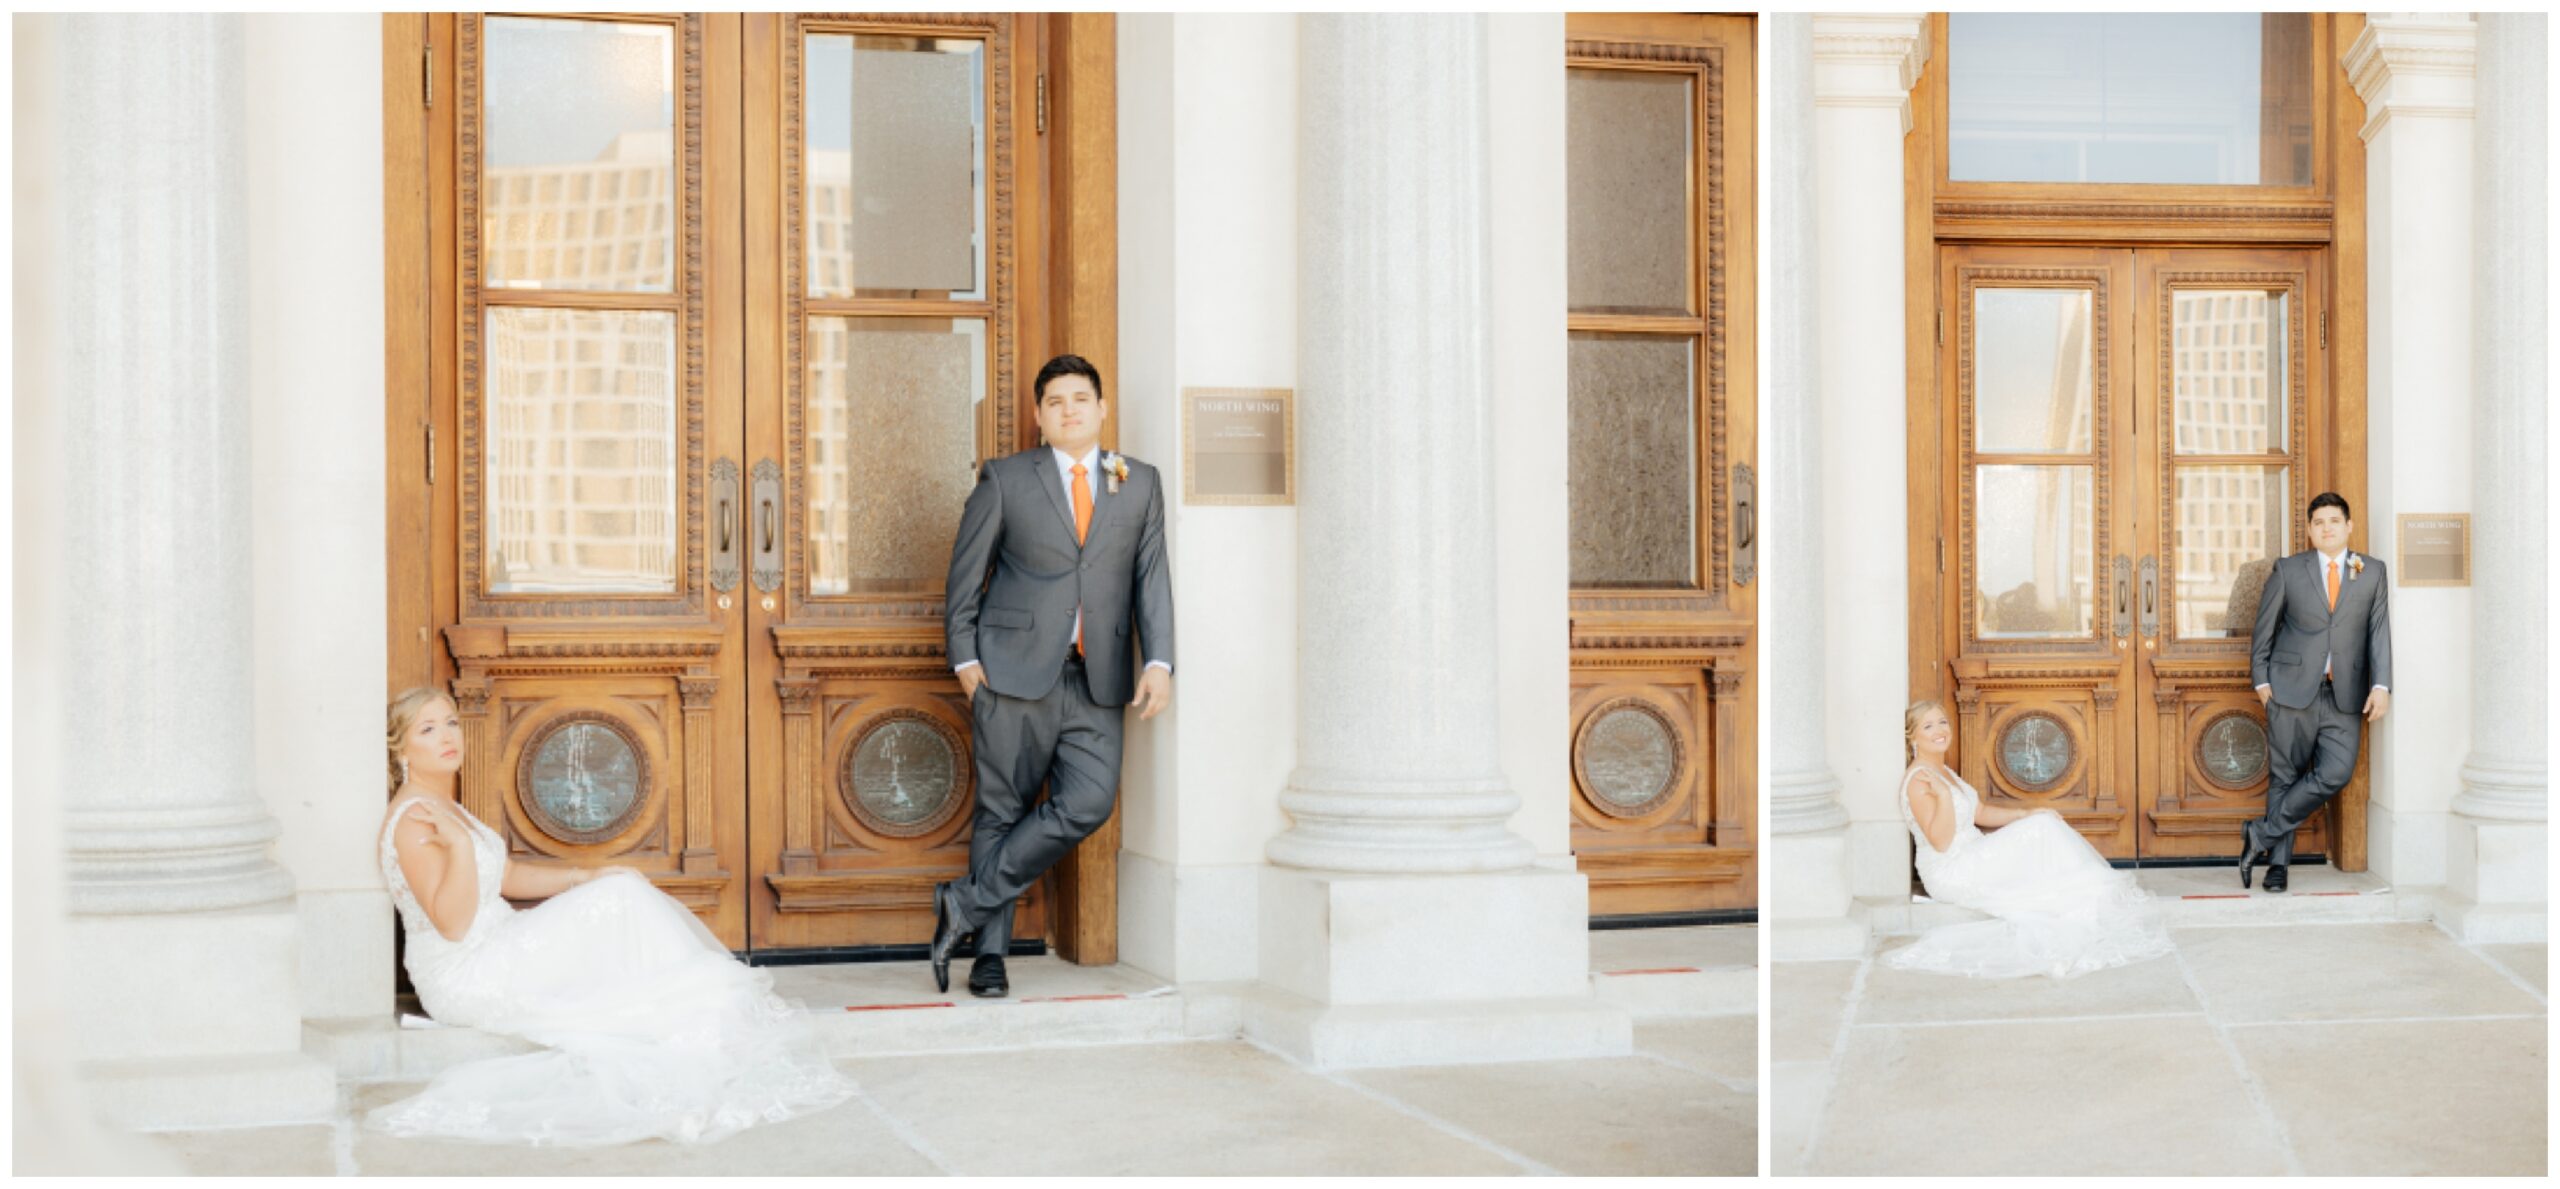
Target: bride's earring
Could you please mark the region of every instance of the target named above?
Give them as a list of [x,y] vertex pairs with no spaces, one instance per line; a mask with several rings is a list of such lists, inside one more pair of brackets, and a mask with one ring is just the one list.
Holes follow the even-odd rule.
[[410,782],[410,761],[404,756],[401,761],[401,780],[404,785]]

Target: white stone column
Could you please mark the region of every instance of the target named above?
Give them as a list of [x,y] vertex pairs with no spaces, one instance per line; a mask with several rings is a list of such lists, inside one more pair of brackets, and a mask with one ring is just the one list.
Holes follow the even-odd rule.
[[237,16],[66,16],[47,27],[44,84],[17,113],[22,127],[40,123],[47,152],[38,182],[52,310],[44,339],[16,344],[45,358],[46,389],[16,396],[42,405],[61,481],[41,493],[61,549],[34,560],[61,592],[46,632],[58,643],[56,768],[67,849],[72,1044],[89,1067],[106,1115],[142,1127],[321,1118],[335,1104],[331,1071],[302,1054],[292,878],[268,854],[279,828],[255,791],[252,656],[244,18]]
[[1811,20],[1815,145],[1819,434],[1824,474],[1856,477],[1855,497],[1824,500],[1820,519],[1821,588],[1802,593],[1822,606],[1826,652],[1822,659],[1828,766],[1845,788],[1851,890],[1857,897],[1902,897],[1909,887],[1909,840],[1891,800],[1903,763],[1900,716],[1908,700],[1907,439],[1904,144],[1912,125],[1910,93],[1927,59],[1926,21],[1918,14],[1820,14]]
[[115,16],[67,23],[57,93],[70,134],[58,143],[63,182],[61,304],[74,315],[61,318],[63,451],[76,497],[63,501],[73,556],[59,559],[68,639],[78,641],[81,660],[61,676],[65,721],[89,743],[71,777],[83,786],[68,798],[73,912],[103,914],[219,909],[273,901],[291,894],[290,876],[267,855],[278,828],[252,787],[247,275],[241,22],[236,18]]
[[[2472,501],[2473,112],[2476,29],[2468,14],[2376,14],[2344,58],[2344,68],[2367,107],[2368,261],[2367,497],[2353,511],[2358,534],[2380,558],[2397,557],[2395,525],[2399,514],[2470,512]],[[2369,854],[2376,873],[2400,887],[2436,887],[2446,883],[2449,815],[2469,730],[2472,592],[2463,588],[2401,587],[2391,591],[2395,694],[2389,718],[2368,736],[2371,783]]]
[[1270,843],[1261,904],[1261,980],[1295,1001],[1253,1026],[1257,1034],[1319,1066],[1419,1063],[1627,1051],[1628,1021],[1592,1002],[1588,982],[1586,878],[1531,865],[1535,849],[1506,824],[1522,803],[1500,769],[1489,270],[1488,35],[1484,16],[1312,15],[1299,18],[1299,759],[1280,802],[1294,825]]
[[1776,547],[1769,551],[1769,585],[1777,594],[1763,611],[1771,679],[1771,789],[1767,851],[1771,952],[1776,959],[1847,956],[1861,950],[1865,933],[1853,911],[1848,852],[1849,818],[1827,755],[1825,705],[1826,634],[1823,607],[1823,468],[1820,393],[1819,302],[1812,18],[1804,14],[1771,14],[1767,66],[1770,116],[1764,154],[1771,188],[1763,241],[1768,244],[1770,284],[1763,300],[1770,326],[1769,383],[1774,457],[1768,471],[1767,517]]
[[2461,768],[2449,837],[2447,925],[2469,940],[2543,940],[2547,929],[2547,460],[2543,454],[2547,427],[2547,15],[2481,13],[2479,25],[2475,136],[2472,483],[2473,619],[2470,751]]
[[1521,802],[1499,768],[1492,506],[1494,502],[1486,223],[1490,199],[1482,20],[1320,16],[1302,21],[1299,467],[1300,617],[1299,760],[1281,804],[1296,824],[1268,847],[1271,861],[1291,867],[1406,873],[1510,870],[1528,865],[1535,850],[1506,826]]

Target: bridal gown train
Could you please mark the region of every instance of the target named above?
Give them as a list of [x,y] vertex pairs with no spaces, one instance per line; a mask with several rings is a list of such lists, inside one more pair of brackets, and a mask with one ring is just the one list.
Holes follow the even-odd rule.
[[517,912],[500,896],[506,852],[498,833],[464,811],[473,839],[479,887],[476,913],[460,942],[441,936],[405,882],[387,825],[378,852],[383,873],[407,932],[406,966],[423,1005],[438,1022],[522,1038],[547,1047],[542,1051],[469,1063],[441,1073],[418,1095],[372,1111],[367,1126],[398,1135],[565,1146],[601,1146],[655,1137],[678,1142],[712,1142],[759,1123],[779,1121],[841,1102],[854,1086],[832,1067],[810,1023],[773,993],[770,976],[737,961],[693,914],[637,875],[614,874],[578,885],[528,910]]
[[[1983,978],[2014,978],[2041,974],[2059,979],[2163,956],[2172,948],[2157,911],[2130,872],[2116,871],[2063,817],[2036,813],[1987,834],[1974,823],[1980,795],[1951,770],[1938,786],[1950,796],[1957,825],[1945,853],[1934,849],[1911,812],[1907,792],[1895,798],[1915,841],[1919,876],[1932,899],[1985,913],[1995,919],[1940,927],[1886,958],[1896,968]],[[1930,779],[1932,775],[1914,768],[1905,780]]]

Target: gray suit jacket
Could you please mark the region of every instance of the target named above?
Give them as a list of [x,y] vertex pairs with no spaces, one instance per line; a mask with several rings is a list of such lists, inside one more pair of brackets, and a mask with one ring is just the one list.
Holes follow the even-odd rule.
[[[1094,510],[1084,545],[1075,540],[1073,513],[1049,446],[987,462],[966,504],[955,543],[946,588],[946,645],[952,666],[978,661],[991,688],[1006,697],[1037,700],[1054,688],[1070,650],[1079,606],[1083,609],[1088,694],[1097,705],[1122,706],[1133,698],[1135,670],[1145,661],[1173,662],[1174,624],[1164,532],[1160,473],[1149,464],[1104,451],[1100,459],[1124,458],[1129,476],[1113,494],[1105,474],[1093,475]],[[1134,625],[1142,660],[1133,660],[1128,642]]]
[[2294,709],[2310,708],[2318,693],[2325,661],[2330,665],[2336,707],[2351,715],[2360,713],[2371,687],[2391,685],[2387,568],[2379,558],[2348,551],[2363,560],[2362,574],[2344,574],[2335,611],[2328,607],[2321,557],[2314,549],[2280,559],[2267,579],[2258,610],[2251,657],[2251,686],[2272,685],[2272,701]]

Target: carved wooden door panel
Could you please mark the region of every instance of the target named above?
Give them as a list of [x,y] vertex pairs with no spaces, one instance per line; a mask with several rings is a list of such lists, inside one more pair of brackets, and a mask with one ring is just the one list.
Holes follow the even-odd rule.
[[1749,17],[1568,15],[1568,477],[1570,512],[1573,850],[1590,883],[1594,916],[1676,915],[1756,906],[1756,717],[1751,669],[1756,653],[1756,517],[1753,378],[1752,21]]
[[2136,767],[2133,572],[2125,552],[2125,506],[2136,497],[2124,460],[2132,421],[2124,350],[2129,262],[2122,251],[2081,248],[1961,247],[1941,252],[1947,342],[1941,390],[1951,396],[1944,426],[1949,485],[1948,574],[1959,770],[1987,799],[2055,807],[2111,858],[2134,855]]
[[459,545],[445,562],[455,613],[443,629],[470,748],[462,794],[525,858],[634,865],[702,915],[728,945],[746,945],[745,688],[740,586],[723,464],[737,456],[742,418],[735,303],[718,300],[739,265],[737,240],[711,231],[736,213],[738,19],[732,16],[496,17],[437,17],[436,44],[452,47],[452,102],[436,109],[454,238],[437,290],[454,298],[436,326],[457,361],[448,455]]
[[[2139,791],[2139,851],[2146,858],[2235,856],[2243,823],[2263,813],[2268,773],[2265,717],[2248,680],[2249,650],[2260,589],[2275,558],[2306,546],[2305,504],[2329,481],[2314,418],[2325,420],[2320,312],[2325,306],[2319,253],[2302,249],[2149,249],[2134,253],[2138,386],[2145,398],[2137,444],[2145,501],[2137,513],[2137,627],[2142,636],[2144,778]],[[2323,811],[2297,835],[2296,854],[2332,853],[2333,814]]]
[[[932,885],[965,872],[975,791],[969,712],[945,657],[941,609],[949,550],[979,463],[1029,444],[1028,381],[1048,338],[1034,294],[1046,292],[1036,17],[944,15],[761,15],[747,18],[749,314],[748,357],[752,594],[745,616],[751,663],[753,933],[758,947],[825,948],[929,941]],[[1051,897],[1037,888],[1018,907],[1015,940],[1043,938]]]
[[[2295,539],[2315,467],[2308,421],[2320,406],[2308,319],[2316,300],[2316,254],[2263,249],[2137,249],[2000,245],[1942,248],[1944,438],[1947,641],[1954,682],[1960,771],[1993,802],[2057,808],[2111,859],[2208,857],[2235,851],[2240,823],[2262,811],[2266,777],[2264,721],[2246,680],[2258,580]],[[2306,853],[2325,847],[2325,816],[2299,843]]]

